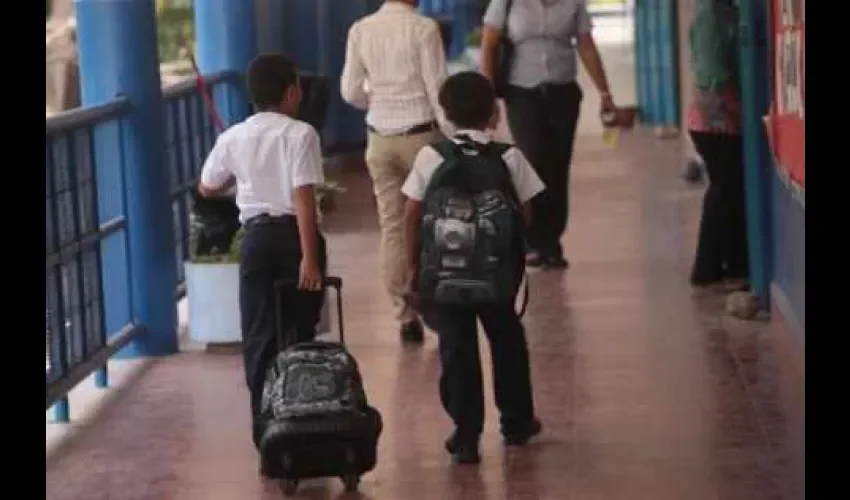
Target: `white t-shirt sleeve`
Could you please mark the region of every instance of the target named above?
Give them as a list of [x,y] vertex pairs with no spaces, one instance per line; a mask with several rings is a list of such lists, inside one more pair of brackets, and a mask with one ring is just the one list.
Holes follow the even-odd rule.
[[491,0],[484,15],[482,24],[488,27],[500,30],[504,28],[507,16],[508,0]]
[[512,147],[502,156],[511,173],[512,179],[520,202],[525,204],[545,189],[545,186],[523,153],[517,147]]
[[308,129],[298,147],[292,163],[292,188],[295,189],[303,186],[312,185],[324,184],[324,173],[322,163],[322,156],[319,137],[315,129],[311,126],[307,125]]
[[442,157],[433,147],[426,146],[421,149],[417,155],[412,168],[406,180],[401,189],[402,193],[410,199],[417,201],[422,201],[424,197],[432,175],[443,161]]
[[226,147],[220,137],[218,138],[206,159],[201,172],[200,182],[202,185],[211,189],[220,189],[233,175],[227,156],[227,152]]
[[576,34],[581,35],[592,32],[593,26],[593,22],[587,8],[587,1],[580,1],[577,7],[578,8],[576,20]]

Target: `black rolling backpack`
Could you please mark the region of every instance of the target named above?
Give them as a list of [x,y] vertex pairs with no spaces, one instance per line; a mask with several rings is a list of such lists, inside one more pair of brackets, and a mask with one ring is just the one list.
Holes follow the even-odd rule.
[[[286,343],[285,333],[278,328],[278,341],[281,351],[268,370],[262,400],[262,415],[266,424],[260,442],[262,468],[266,476],[281,480],[284,493],[288,495],[294,494],[301,479],[324,477],[338,477],[342,479],[347,491],[355,491],[363,474],[372,470],[376,464],[377,443],[382,430],[382,419],[380,413],[368,404],[362,378],[356,361],[345,347],[340,278],[330,277],[324,279],[324,286],[336,289],[340,342],[316,342]],[[278,294],[282,289],[295,286],[292,281],[275,283]]]

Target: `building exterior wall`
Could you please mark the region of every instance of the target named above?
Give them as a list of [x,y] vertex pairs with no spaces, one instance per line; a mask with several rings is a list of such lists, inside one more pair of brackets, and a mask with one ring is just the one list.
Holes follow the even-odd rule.
[[[774,107],[774,113],[779,114],[778,123],[774,124],[778,132],[774,149],[785,165],[774,165],[770,193],[773,242],[772,248],[773,278],[771,289],[771,297],[776,308],[789,328],[804,345],[805,336],[805,197],[804,180],[804,164],[794,163],[800,159],[788,153],[804,151],[805,102],[804,98],[800,104],[803,110],[800,114],[778,111],[779,106]],[[784,63],[776,67],[777,53],[784,46],[779,43],[779,34],[787,35],[789,29],[798,34],[801,53],[805,54],[805,9],[803,0],[797,0],[781,4],[791,8],[790,20],[782,21],[783,16],[774,11],[769,14],[774,20],[774,31],[771,35],[771,61],[775,68],[769,91],[773,95],[777,90],[773,79],[781,80],[791,96],[801,86],[803,95],[805,91],[805,63],[800,61],[790,65],[800,70],[796,77],[783,78],[789,64]],[[767,2],[773,8],[778,8],[780,1]],[[774,96],[774,103],[780,99]],[[797,181],[790,180],[793,175]]]
[[805,341],[805,209],[788,185],[783,181],[777,169],[774,176],[771,191],[771,202],[773,242],[773,281],[771,289],[774,306],[779,312],[782,318],[789,328],[804,345]]

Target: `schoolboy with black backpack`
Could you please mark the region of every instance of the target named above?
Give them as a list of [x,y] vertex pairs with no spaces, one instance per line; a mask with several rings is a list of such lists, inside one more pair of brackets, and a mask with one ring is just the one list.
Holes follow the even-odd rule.
[[453,139],[426,147],[421,150],[402,189],[407,198],[405,218],[406,237],[413,284],[412,299],[427,311],[425,315],[438,334],[441,363],[440,395],[444,407],[457,427],[446,443],[446,448],[456,463],[476,463],[480,461],[479,444],[484,418],[484,402],[476,320],[481,320],[490,343],[497,405],[501,414],[501,429],[506,445],[524,445],[543,429],[534,412],[527,343],[515,302],[525,271],[524,258],[525,228],[531,219],[530,200],[545,188],[520,149],[493,141],[487,131],[496,127],[499,117],[494,91],[488,80],[476,72],[462,72],[447,78],[440,91],[439,101],[449,119],[459,130]]

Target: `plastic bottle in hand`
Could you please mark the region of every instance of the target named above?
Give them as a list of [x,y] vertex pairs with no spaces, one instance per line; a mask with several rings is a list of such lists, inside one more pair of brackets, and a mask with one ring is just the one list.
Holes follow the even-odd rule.
[[600,116],[603,126],[603,141],[610,146],[614,147],[617,143],[619,135],[619,128],[618,124],[617,113],[615,109],[609,109],[600,111]]

